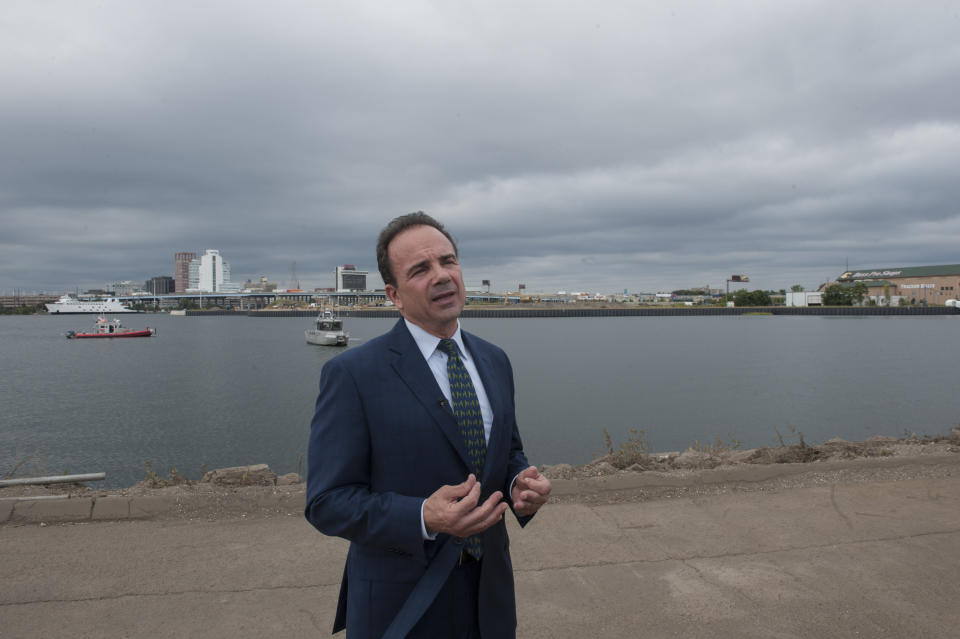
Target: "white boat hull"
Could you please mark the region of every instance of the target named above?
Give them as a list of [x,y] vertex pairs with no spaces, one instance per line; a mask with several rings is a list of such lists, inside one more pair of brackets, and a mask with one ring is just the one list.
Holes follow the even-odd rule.
[[97,300],[82,300],[68,296],[63,296],[55,303],[44,304],[49,314],[96,314],[101,315],[108,314],[131,313],[137,312],[123,305],[118,299],[112,298]]
[[305,336],[307,343],[316,345],[333,346],[346,346],[349,339],[349,333],[342,331],[329,331],[305,330]]

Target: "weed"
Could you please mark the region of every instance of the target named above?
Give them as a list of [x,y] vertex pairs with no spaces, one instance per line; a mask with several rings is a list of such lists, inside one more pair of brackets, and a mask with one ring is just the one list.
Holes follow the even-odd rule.
[[[798,445],[802,448],[807,446],[804,440],[803,433],[794,426],[787,423],[787,428],[788,428],[792,437],[798,438]],[[785,440],[779,429],[775,428],[776,438],[781,447],[787,447],[792,446],[785,441]]]
[[821,457],[822,451],[815,447],[809,446],[805,441],[803,433],[792,426],[788,425],[792,435],[797,438],[797,444],[787,444],[779,430],[776,430],[777,436],[781,449],[775,453],[774,460],[777,463],[805,463],[813,461]]
[[39,463],[39,459],[31,457],[24,457],[14,464],[13,468],[7,473],[3,476],[6,480],[14,476],[20,468],[27,464],[33,464],[35,465]]
[[731,452],[740,449],[742,445],[741,441],[734,438],[732,433],[728,433],[728,441],[725,442],[719,435],[715,443],[704,445],[695,440],[691,448],[698,453],[713,456]]
[[608,451],[607,459],[616,469],[624,469],[635,464],[644,464],[647,460],[647,449],[644,430],[630,429],[631,434],[626,441],[620,443],[618,449],[614,450],[612,439],[608,431],[604,428],[605,443]]
[[145,479],[150,485],[155,487],[161,485],[162,480],[156,471],[153,470],[152,465],[152,461],[148,459],[144,463],[146,471],[145,472]]
[[145,482],[151,487],[155,488],[186,483],[189,484],[190,480],[179,473],[179,471],[176,467],[172,467],[169,471],[167,477],[163,478],[153,469],[151,460],[145,461]]

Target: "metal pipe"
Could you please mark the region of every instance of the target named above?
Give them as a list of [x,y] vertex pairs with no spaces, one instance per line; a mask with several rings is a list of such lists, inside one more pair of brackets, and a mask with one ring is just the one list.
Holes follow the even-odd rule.
[[12,501],[17,502],[21,501],[44,500],[58,500],[69,499],[70,495],[65,494],[61,495],[38,495],[34,496],[28,495],[12,497],[0,497],[0,501]]
[[48,476],[32,478],[20,478],[0,480],[0,487],[23,485],[40,485],[45,484],[68,483],[103,480],[107,477],[105,472],[94,473],[67,475]]

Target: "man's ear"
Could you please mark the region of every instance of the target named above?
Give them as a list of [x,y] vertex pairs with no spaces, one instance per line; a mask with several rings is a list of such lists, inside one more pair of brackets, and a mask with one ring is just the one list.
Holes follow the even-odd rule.
[[385,292],[388,298],[394,305],[397,309],[402,311],[403,307],[402,301],[395,286],[388,284],[385,287]]

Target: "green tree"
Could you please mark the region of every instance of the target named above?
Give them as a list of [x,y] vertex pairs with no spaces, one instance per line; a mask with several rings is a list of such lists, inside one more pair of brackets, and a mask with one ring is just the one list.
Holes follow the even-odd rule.
[[749,291],[745,290],[739,290],[732,296],[734,302],[737,307],[752,306],[771,306],[772,303],[769,292],[760,290]]
[[863,300],[867,295],[869,291],[867,285],[863,282],[856,282],[850,289],[850,294],[853,300],[855,300],[857,304],[861,304]]
[[47,312],[45,306],[41,304],[42,305],[23,305],[15,307],[0,307],[0,314],[13,315],[17,314],[20,315],[24,315]]
[[833,284],[825,289],[823,297],[823,304],[826,306],[851,306],[853,303],[853,298],[850,291],[838,284]]
[[794,284],[796,285],[791,286],[791,291],[794,292],[803,292],[805,291],[805,287],[799,284]]

